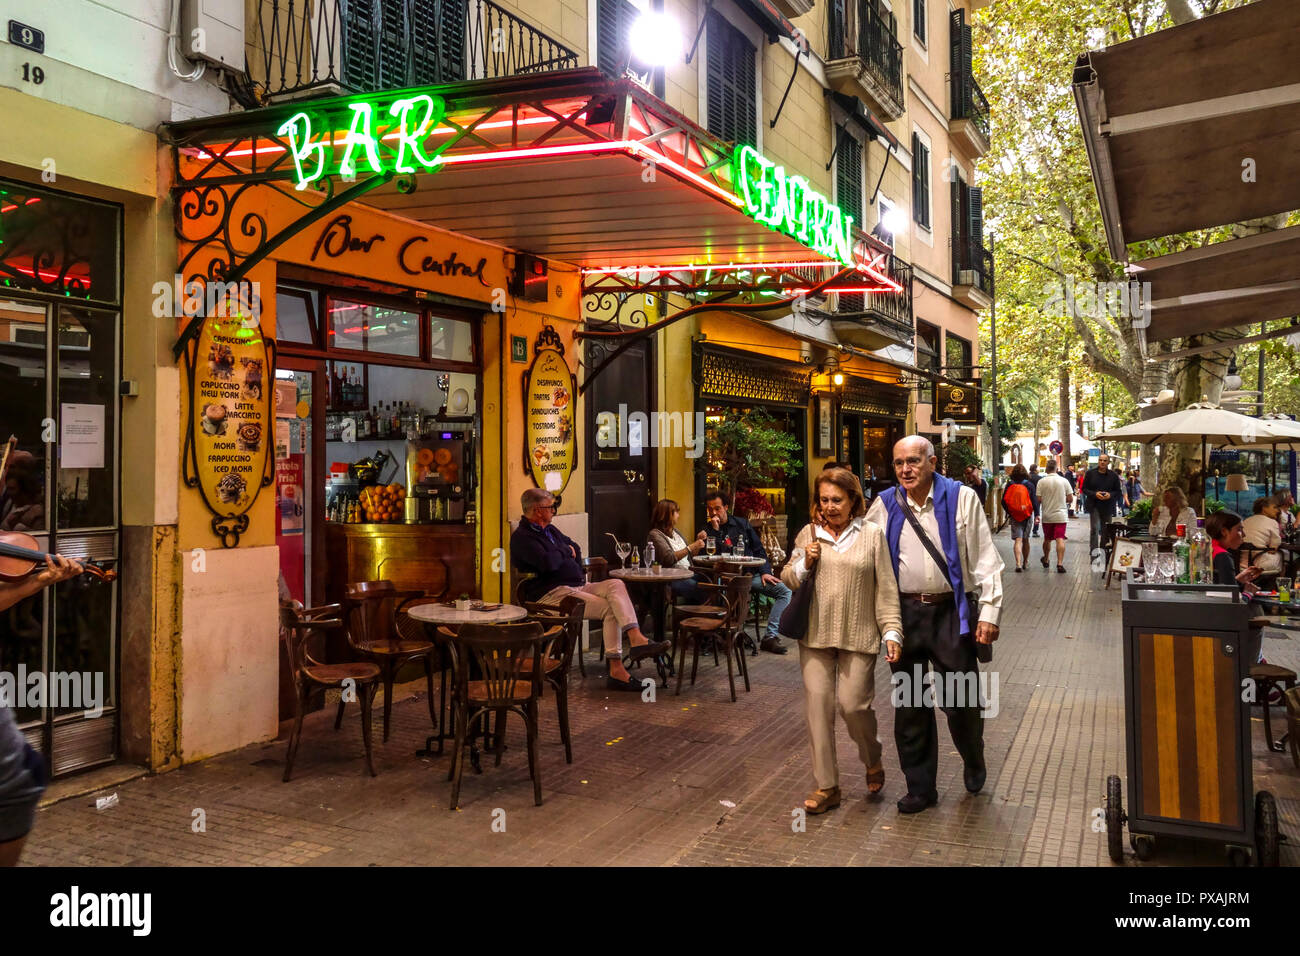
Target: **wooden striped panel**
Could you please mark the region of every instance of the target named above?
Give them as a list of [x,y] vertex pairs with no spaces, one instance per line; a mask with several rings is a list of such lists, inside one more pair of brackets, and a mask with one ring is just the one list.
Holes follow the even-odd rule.
[[1215,637],[1147,633],[1137,635],[1138,724],[1136,737],[1142,769],[1139,813],[1184,821],[1239,826],[1241,801],[1238,761],[1237,712],[1240,707],[1234,659],[1221,653],[1221,640]]

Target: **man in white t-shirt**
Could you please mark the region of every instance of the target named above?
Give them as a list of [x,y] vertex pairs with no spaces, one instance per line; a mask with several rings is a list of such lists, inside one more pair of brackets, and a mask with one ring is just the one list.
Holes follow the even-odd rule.
[[1069,503],[1073,497],[1073,490],[1069,482],[1057,472],[1057,464],[1053,459],[1046,463],[1046,474],[1039,480],[1036,493],[1041,505],[1041,517],[1043,533],[1043,554],[1040,560],[1044,568],[1048,568],[1052,541],[1056,542],[1056,565],[1058,573],[1064,573],[1065,534]]

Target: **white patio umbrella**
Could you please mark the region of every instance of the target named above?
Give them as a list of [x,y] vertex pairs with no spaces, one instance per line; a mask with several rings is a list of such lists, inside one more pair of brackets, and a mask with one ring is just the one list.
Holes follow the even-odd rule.
[[1208,449],[1210,445],[1240,449],[1247,446],[1271,447],[1273,442],[1285,443],[1293,441],[1300,443],[1300,424],[1289,420],[1252,418],[1205,403],[1197,403],[1178,411],[1110,430],[1098,436],[1098,440],[1120,440],[1138,442],[1142,444],[1200,444],[1202,451],[1202,476],[1208,473]]

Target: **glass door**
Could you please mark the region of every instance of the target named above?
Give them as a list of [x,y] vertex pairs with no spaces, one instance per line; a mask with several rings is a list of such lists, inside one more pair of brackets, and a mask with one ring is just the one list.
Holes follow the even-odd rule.
[[315,515],[321,506],[319,491],[323,481],[314,471],[318,458],[312,447],[316,436],[313,420],[319,383],[323,380],[324,362],[284,357],[279,360],[276,372],[275,412],[276,542],[279,548],[282,599],[289,597],[311,607],[315,596],[322,593],[313,578],[313,564]]

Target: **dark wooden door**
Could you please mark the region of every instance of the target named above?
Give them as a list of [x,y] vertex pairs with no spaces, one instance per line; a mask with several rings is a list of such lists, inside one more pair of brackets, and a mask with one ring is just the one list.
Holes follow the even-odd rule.
[[[643,423],[634,414],[640,412],[648,418],[653,410],[652,382],[655,347],[653,342],[640,342],[623,353],[592,382],[586,401],[589,535],[589,555],[606,557],[614,568],[619,564],[608,532],[643,549],[648,536],[650,512],[655,502],[655,448],[651,447],[651,420]],[[586,347],[586,367],[595,369],[609,353],[600,342],[589,342]]]

